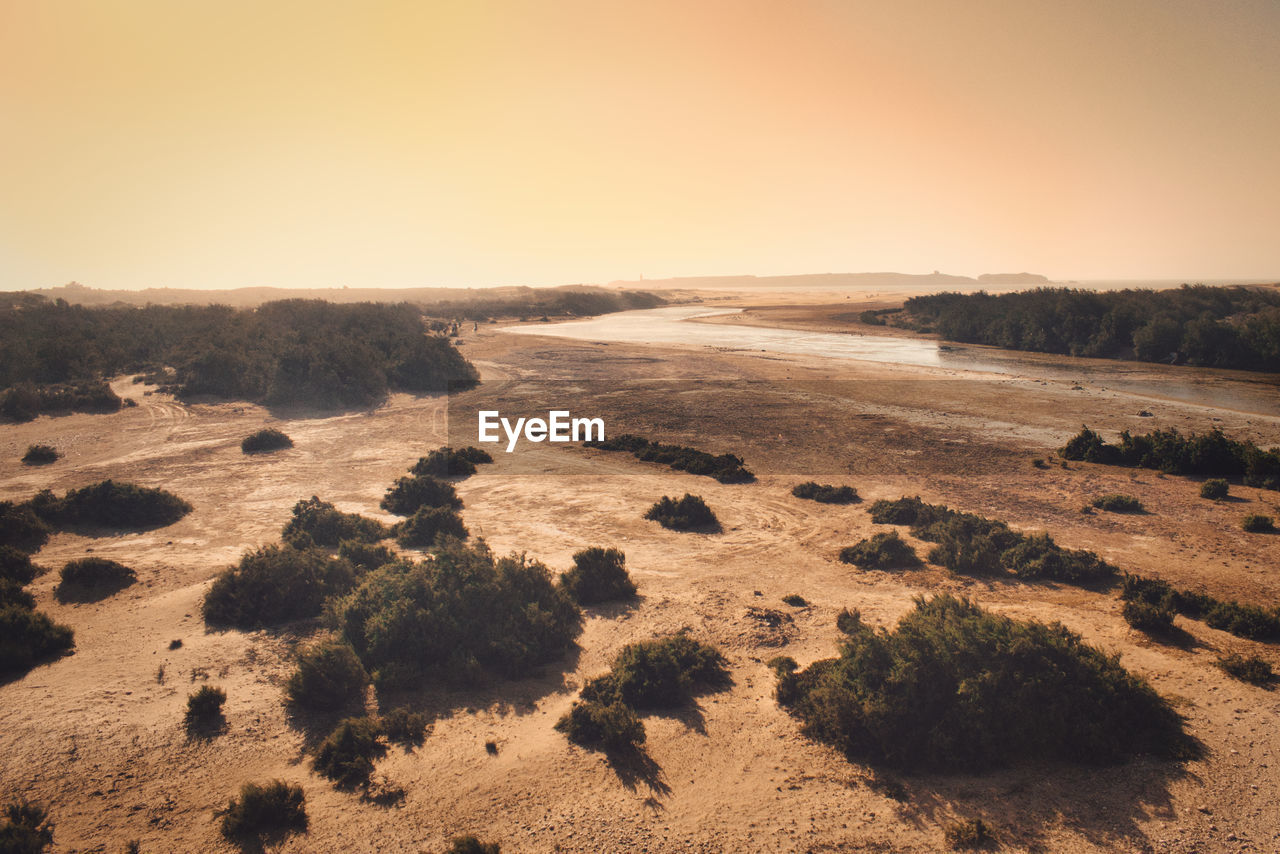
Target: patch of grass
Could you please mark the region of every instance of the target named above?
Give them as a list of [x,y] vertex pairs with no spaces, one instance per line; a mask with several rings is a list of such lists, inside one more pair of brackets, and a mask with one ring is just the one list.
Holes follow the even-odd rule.
[[1218,478],[1215,478],[1204,481],[1201,485],[1199,493],[1200,497],[1213,500],[1221,500],[1229,497],[1229,483],[1224,479]]
[[233,841],[249,838],[260,838],[306,831],[308,826],[304,793],[302,787],[275,780],[264,784],[246,783],[240,790],[239,797],[231,800],[221,819],[220,828],[223,836]]
[[1245,532],[1254,533],[1274,533],[1276,530],[1273,517],[1262,514],[1250,514],[1243,519],[1242,524],[1242,528]]
[[809,603],[807,601],[804,597],[797,594],[790,594],[782,597],[781,601],[790,606],[800,608],[807,607]]
[[1257,656],[1243,656],[1237,653],[1232,653],[1217,660],[1216,665],[1229,675],[1238,680],[1257,685],[1266,685],[1272,682],[1274,677],[1272,666],[1265,660]]
[[488,452],[471,446],[455,450],[447,446],[430,452],[425,456],[420,458],[410,470],[412,475],[428,475],[439,478],[466,477],[475,473],[477,464],[492,463],[492,457]]
[[16,802],[5,805],[3,812],[4,820],[0,824],[0,852],[7,854],[40,854],[52,846],[54,826],[46,809],[42,806],[25,802]]
[[381,729],[377,720],[366,716],[343,719],[319,746],[313,761],[313,768],[320,774],[333,781],[340,787],[352,787],[368,783],[374,768],[374,760],[386,754],[386,748],[379,740]]
[[854,488],[847,486],[822,485],[812,481],[808,481],[797,485],[792,489],[792,493],[795,497],[812,500],[822,503],[835,504],[849,504],[856,503],[861,500]]
[[560,575],[560,585],[582,606],[606,601],[632,598],[636,593],[636,586],[625,569],[625,553],[615,548],[592,547],[573,554],[574,567]]
[[185,717],[185,722],[188,729],[208,729],[213,728],[221,724],[223,720],[222,708],[226,700],[226,693],[221,688],[205,685],[189,695]]
[[387,527],[380,522],[360,515],[338,511],[333,504],[315,497],[300,501],[294,506],[291,519],[282,530],[282,537],[287,542],[292,542],[304,535],[316,545],[337,549],[343,540],[367,543],[373,543],[391,536]]
[[855,565],[864,569],[889,569],[919,566],[921,562],[912,546],[903,540],[896,531],[878,533],[853,545],[842,549],[838,557],[842,562]]
[[294,447],[292,439],[280,430],[272,428],[263,428],[244,438],[241,443],[242,454],[258,454],[274,452]]
[[394,526],[393,532],[399,545],[405,548],[428,548],[434,546],[441,536],[455,538],[461,540],[469,537],[469,532],[458,513],[452,507],[421,507],[406,520]]
[[1055,760],[1105,763],[1143,754],[1182,759],[1195,755],[1196,744],[1183,733],[1181,717],[1144,681],[1122,669],[1117,656],[1105,654],[1059,624],[1019,621],[988,612],[967,600],[942,593],[930,599],[921,597],[893,631],[877,631],[861,625],[846,635],[838,658],[817,661],[804,670],[779,674],[778,702],[803,721],[807,735],[835,746],[852,759],[895,767],[974,772],[1022,761]]
[[315,548],[302,549],[270,545],[245,554],[237,566],[225,570],[215,579],[202,604],[202,616],[210,625],[231,625],[244,628],[275,624],[319,615],[326,598],[349,591],[355,584],[356,572],[350,563]]
[[69,561],[60,571],[60,582],[55,590],[55,595],[62,601],[95,601],[106,597],[136,582],[136,574],[134,570],[115,561],[94,556]]
[[192,511],[192,505],[166,490],[107,480],[84,487],[70,490],[61,499],[48,491],[41,492],[31,500],[30,505],[35,514],[47,523],[57,527],[94,526],[125,530],[146,530],[166,526],[176,522]]
[[678,501],[665,495],[645,513],[644,518],[657,522],[665,528],[681,531],[710,530],[718,524],[716,516],[701,497],[685,493]]
[[755,481],[755,476],[745,468],[742,458],[732,454],[713,455],[687,446],[671,445],[655,442],[633,434],[623,434],[612,439],[584,444],[606,451],[624,451],[632,453],[637,459],[664,464],[673,469],[699,475],[712,477],[722,483],[745,483]]
[[945,838],[948,846],[953,849],[962,850],[970,850],[986,847],[994,843],[995,839],[988,825],[980,819],[970,819],[950,824],[945,830]]
[[1094,498],[1090,503],[1092,507],[1110,512],[1121,513],[1143,513],[1145,509],[1140,500],[1133,496],[1111,493]]
[[20,461],[26,465],[44,465],[54,463],[63,456],[52,446],[43,444],[31,444]]
[[414,475],[400,478],[389,488],[380,505],[385,511],[402,516],[410,516],[420,509],[441,507],[446,508],[461,509],[463,505],[452,484],[428,475]]
[[285,691],[288,704],[293,707],[315,711],[333,711],[363,702],[365,689],[369,682],[369,675],[349,644],[338,640],[320,640],[304,650],[298,656],[297,666],[286,682]]
[[594,701],[576,700],[569,711],[554,726],[572,742],[586,747],[602,749],[606,751],[624,751],[636,748],[645,742],[646,736],[644,725],[633,708],[621,702],[614,702],[607,705]]

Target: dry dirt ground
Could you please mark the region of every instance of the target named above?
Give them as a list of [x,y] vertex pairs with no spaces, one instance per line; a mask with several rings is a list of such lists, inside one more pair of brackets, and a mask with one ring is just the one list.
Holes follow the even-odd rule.
[[[343,414],[273,413],[247,404],[184,404],[123,378],[115,387],[140,405],[109,416],[76,415],[0,427],[0,498],[26,498],[42,487],[60,490],[110,477],[173,490],[196,506],[188,518],[158,531],[94,537],[59,533],[36,558],[51,570],[90,551],[136,567],[139,583],[97,604],[59,604],[52,595],[56,571],[31,585],[41,608],[76,630],[76,652],[0,687],[0,796],[46,802],[56,823],[56,851],[117,851],[138,838],[143,852],[236,850],[217,833],[216,813],[244,782],[279,777],[305,787],[311,830],[268,847],[287,852],[439,851],[460,832],[499,842],[504,851],[939,851],[945,828],[958,818],[981,817],[995,828],[1001,851],[1280,851],[1280,697],[1226,677],[1213,662],[1228,650],[1255,653],[1280,666],[1280,652],[1179,618],[1193,643],[1161,646],[1127,628],[1116,595],[1054,585],[975,581],[932,568],[906,573],[860,572],[835,560],[836,552],[873,531],[863,505],[832,507],[792,498],[790,487],[808,478],[855,486],[866,500],[912,494],[1050,533],[1065,546],[1092,548],[1122,568],[1265,606],[1276,602],[1280,537],[1241,533],[1245,513],[1274,513],[1280,494],[1234,486],[1230,502],[1206,502],[1190,479],[1052,460],[1052,451],[1086,422],[1100,430],[1220,427],[1268,444],[1280,443],[1280,420],[1028,379],[814,359],[599,344],[509,335],[491,327],[464,336],[463,351],[482,368],[485,383],[455,400],[397,395],[375,411]],[[376,776],[405,795],[387,806],[336,789],[308,768],[316,727],[285,714],[281,689],[294,647],[321,630],[310,623],[260,632],[208,631],[198,615],[210,579],[246,549],[277,540],[295,501],[314,495],[375,517],[382,491],[428,449],[465,437],[477,405],[530,414],[554,405],[605,418],[611,433],[628,431],[741,455],[760,476],[754,484],[728,485],[577,446],[525,446],[458,484],[466,524],[500,553],[522,551],[559,571],[586,545],[622,547],[641,596],[634,604],[589,608],[579,653],[527,678],[469,691],[430,690],[406,699],[433,719],[426,743],[411,752],[393,748]],[[881,776],[800,735],[797,723],[775,705],[768,659],[786,653],[805,665],[836,650],[835,614],[849,606],[876,624],[891,625],[920,593],[959,591],[1002,613],[1063,623],[1111,652],[1175,703],[1208,752],[1185,766],[1143,760],[1116,767],[1030,766],[979,776]],[[601,672],[621,645],[685,627],[722,648],[731,664],[733,685],[669,716],[649,716],[645,758],[620,764],[571,745],[552,728],[585,678]],[[702,494],[724,523],[719,534],[670,533],[640,516],[659,495]],[[227,731],[210,740],[188,738],[182,721],[187,694],[205,681],[227,690]],[[245,457],[238,440],[267,423],[286,431],[296,447],[274,455]],[[1137,495],[1152,512],[1138,516],[1079,513],[1088,499],[1107,491]],[[36,440],[56,445],[67,457],[49,467],[23,467],[17,459]],[[786,613],[777,627],[749,616],[758,607]],[[804,596],[805,608],[783,605],[787,594]]]

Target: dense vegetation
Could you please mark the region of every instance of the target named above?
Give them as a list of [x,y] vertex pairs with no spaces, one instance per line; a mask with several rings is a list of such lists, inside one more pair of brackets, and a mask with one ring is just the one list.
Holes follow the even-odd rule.
[[202,603],[202,613],[206,623],[250,628],[317,616],[327,598],[347,592],[356,584],[357,570],[347,561],[314,547],[300,549],[288,546],[269,545],[243,555],[238,565],[225,570],[215,580]]
[[42,444],[31,444],[20,461],[26,465],[46,465],[55,462],[62,456],[53,446]]
[[336,550],[343,541],[374,543],[390,536],[390,532],[381,522],[360,515],[338,511],[332,504],[314,496],[310,499],[299,501],[292,510],[292,517],[282,531],[282,537],[287,543],[304,545],[312,544]]
[[624,434],[617,437],[597,442],[583,443],[588,446],[607,451],[624,451],[632,453],[637,459],[664,464],[674,469],[694,474],[712,477],[722,483],[743,483],[755,481],[754,475],[744,467],[743,459],[732,454],[713,455],[690,447],[659,443],[631,434]]
[[1260,448],[1252,442],[1228,439],[1220,430],[1215,429],[1205,434],[1182,434],[1174,429],[1139,435],[1122,432],[1118,444],[1109,444],[1086,426],[1057,453],[1065,459],[1120,466],[1159,470],[1167,474],[1192,475],[1243,480],[1244,484],[1270,489],[1280,489],[1280,452]]
[[399,545],[406,548],[427,548],[433,546],[441,536],[465,539],[469,537],[469,532],[457,511],[450,507],[427,507],[423,506],[416,511],[408,519],[394,526],[393,532]]
[[456,449],[446,446],[430,452],[419,460],[409,471],[414,475],[430,475],[438,478],[465,477],[476,473],[476,465],[492,463],[492,457],[487,451],[470,446]]
[[275,404],[303,403],[325,407],[359,407],[379,402],[390,389],[413,392],[438,391],[475,382],[478,375],[447,338],[427,334],[420,309],[406,304],[336,304],[315,300],[286,300],[240,311],[221,306],[164,306],[89,308],[58,302],[27,300],[0,308],[0,388],[10,389],[0,401],[0,411],[8,407],[20,416],[65,408],[43,390],[55,384],[70,384],[82,390],[70,393],[76,409],[92,405],[117,409],[121,403],[100,381],[103,376],[175,368],[172,389],[182,396],[205,395]]
[[305,808],[305,795],[300,786],[287,784],[279,779],[265,784],[247,783],[242,787],[238,798],[231,801],[222,816],[220,829],[223,835],[230,840],[267,837],[294,832],[305,832],[308,826],[308,819]]
[[1088,645],[1062,625],[1014,620],[985,611],[967,600],[941,594],[930,599],[918,596],[915,606],[892,631],[875,631],[854,618],[843,621],[846,636],[838,658],[819,661],[800,671],[791,660],[777,661],[779,702],[802,721],[807,735],[835,746],[851,758],[896,767],[976,772],[1017,762],[1041,760],[1112,762],[1143,754],[1179,759],[1193,755],[1193,744],[1183,733],[1180,717],[1144,681],[1122,669],[1117,658]]
[[40,492],[28,502],[31,509],[42,521],[56,528],[85,526],[110,528],[124,530],[143,530],[167,526],[176,522],[192,511],[192,505],[166,490],[107,480],[80,488],[68,490],[61,499],[48,490]]
[[[1210,627],[1253,640],[1273,642],[1280,642],[1280,606],[1267,609],[1234,601],[1223,601],[1207,594],[1186,590],[1177,590],[1166,581],[1127,574],[1124,579],[1121,594],[1122,600],[1136,605],[1130,613],[1142,620],[1151,622],[1158,631],[1161,623],[1172,624],[1173,615],[1178,614],[1205,622]],[[1157,615],[1155,611],[1163,611],[1165,615]]]
[[338,640],[322,640],[299,653],[297,667],[287,680],[285,690],[288,703],[292,708],[323,712],[341,709],[349,705],[361,703],[370,677],[349,644]]
[[[106,382],[95,379],[87,379],[76,382],[35,385],[29,382],[18,383],[0,392],[0,419],[16,422],[30,421],[41,415],[58,415],[74,412],[97,413],[117,412],[123,403]],[[0,308],[0,316],[5,312]],[[4,346],[0,344],[0,353]]]
[[636,586],[625,569],[625,554],[616,548],[591,547],[573,554],[574,567],[560,576],[560,584],[581,606],[605,601],[630,598],[636,594]]
[[912,547],[900,537],[896,531],[878,533],[853,545],[842,549],[838,557],[842,562],[852,564],[864,569],[876,569],[883,570],[918,566],[921,562]]
[[479,292],[469,299],[434,302],[425,307],[432,316],[481,321],[496,317],[541,317],[557,315],[590,316],[632,309],[652,308],[666,303],[664,299],[652,293],[641,291],[556,288],[546,289],[527,289],[523,298],[502,295],[486,296]]
[[6,804],[3,813],[4,820],[0,824],[0,852],[7,854],[40,854],[52,846],[54,825],[49,818],[47,810],[38,805],[21,802]]
[[838,504],[849,504],[858,502],[860,499],[855,489],[848,486],[821,485],[813,481],[809,481],[796,485],[792,490],[792,494],[797,497],[816,501],[821,503]]
[[718,521],[714,513],[699,496],[685,494],[681,499],[675,500],[668,496],[664,496],[645,513],[644,518],[657,522],[665,528],[681,531],[710,530],[718,526]]
[[453,485],[429,475],[418,474],[399,478],[387,491],[380,505],[385,511],[402,516],[411,516],[421,508],[443,507],[461,510],[462,504]]
[[60,571],[60,581],[55,591],[58,598],[64,601],[95,601],[106,597],[134,583],[137,579],[134,570],[115,561],[95,556],[69,561]]
[[350,787],[368,783],[374,768],[374,760],[385,754],[386,748],[379,740],[381,729],[377,720],[367,716],[342,719],[320,746],[313,761],[313,766],[318,773],[334,782],[341,787]]
[[911,525],[910,532],[918,538],[936,544],[927,556],[928,560],[961,574],[987,576],[1010,573],[1024,580],[1051,580],[1084,585],[1106,582],[1116,575],[1117,569],[1089,551],[1064,549],[1056,544],[1048,534],[1023,534],[1012,530],[1003,522],[953,510],[945,506],[924,503],[919,497],[905,497],[894,501],[878,500],[869,509],[873,521],[882,524]]
[[566,653],[581,630],[581,612],[567,592],[554,583],[548,568],[519,554],[496,559],[482,541],[470,546],[451,539],[438,544],[430,559],[418,563],[396,562],[370,572],[356,589],[335,603],[332,610],[336,623],[380,688],[415,685],[427,678],[474,682],[490,672],[515,678]]
[[256,454],[267,453],[292,448],[294,443],[291,438],[281,431],[274,428],[263,428],[244,438],[241,443],[241,451],[246,454]]
[[0,678],[8,678],[26,672],[37,664],[74,649],[74,637],[71,628],[56,623],[45,614],[35,610],[35,600],[23,587],[34,579],[41,570],[31,562],[30,552],[38,550],[48,538],[48,528],[25,506],[0,501],[0,536],[4,541],[0,546]]
[[1242,287],[1184,286],[1178,289],[1101,292],[1060,288],[1043,288],[1003,295],[946,293],[909,298],[904,305],[902,324],[936,332],[951,340],[1025,350],[1095,357],[1120,358],[1261,371],[1280,371],[1280,292]]

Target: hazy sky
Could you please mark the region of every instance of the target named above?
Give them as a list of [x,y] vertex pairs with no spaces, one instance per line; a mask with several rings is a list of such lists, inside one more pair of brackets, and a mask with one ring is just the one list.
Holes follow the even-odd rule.
[[1280,8],[1276,0],[1008,0],[842,2],[650,0],[356,3],[201,0],[0,0],[0,289],[44,287],[76,280],[94,287],[379,286],[551,284],[679,275],[872,271],[1037,271],[1055,278],[1280,278]]

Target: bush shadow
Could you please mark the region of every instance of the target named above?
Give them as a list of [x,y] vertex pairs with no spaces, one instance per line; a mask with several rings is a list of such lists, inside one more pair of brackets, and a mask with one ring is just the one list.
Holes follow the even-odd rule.
[[63,583],[58,584],[54,589],[54,597],[60,604],[84,604],[100,602],[136,584],[136,579],[130,579],[121,581],[92,585],[70,585]]
[[670,794],[672,790],[666,782],[663,770],[642,747],[635,747],[630,749],[605,752],[606,761],[624,787],[631,792],[638,792],[642,786],[651,793],[648,799],[660,804],[659,798]]

